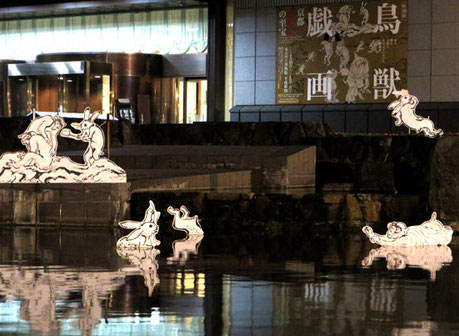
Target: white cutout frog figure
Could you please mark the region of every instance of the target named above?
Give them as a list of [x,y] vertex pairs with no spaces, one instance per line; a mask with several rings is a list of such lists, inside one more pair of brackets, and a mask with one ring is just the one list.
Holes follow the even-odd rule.
[[172,224],[173,228],[177,230],[186,232],[188,237],[188,235],[204,235],[204,231],[202,230],[198,216],[196,215],[192,217],[189,216],[190,213],[186,207],[182,205],[179,210],[170,206],[166,209],[168,213],[174,216]]
[[433,212],[430,220],[426,221],[419,225],[407,227],[405,223],[396,221],[388,223],[386,234],[382,235],[373,232],[373,229],[369,226],[362,227],[362,231],[367,235],[371,242],[383,246],[409,246],[432,245],[447,245],[451,242],[453,231],[451,227],[443,225],[437,218],[436,212]]

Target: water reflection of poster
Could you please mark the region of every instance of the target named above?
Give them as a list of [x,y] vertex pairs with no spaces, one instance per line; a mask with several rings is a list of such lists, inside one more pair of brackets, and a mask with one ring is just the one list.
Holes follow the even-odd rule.
[[276,103],[281,104],[388,102],[392,91],[407,87],[407,42],[408,28],[407,17],[408,13],[407,0],[357,1],[350,4],[336,3],[277,8],[277,38]]

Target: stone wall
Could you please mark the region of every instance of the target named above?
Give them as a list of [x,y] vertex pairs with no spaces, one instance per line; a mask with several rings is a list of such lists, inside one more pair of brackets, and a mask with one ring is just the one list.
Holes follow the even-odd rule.
[[[185,145],[238,145],[242,146],[261,145],[315,145],[317,149],[316,184],[316,193],[322,197],[329,210],[323,213],[321,220],[329,220],[333,213],[347,213],[343,218],[351,222],[362,217],[362,222],[370,218],[379,218],[375,213],[381,203],[379,214],[381,220],[402,220],[404,207],[415,208],[419,213],[418,219],[426,218],[431,210],[435,210],[440,214],[440,218],[450,222],[459,220],[459,212],[456,205],[459,201],[459,183],[457,162],[459,143],[459,137],[444,135],[439,140],[426,138],[419,135],[349,135],[333,133],[328,126],[318,123],[199,123],[188,125],[131,125],[125,122],[112,123],[112,147],[122,144]],[[19,119],[6,119],[0,123],[0,133],[5,140],[0,143],[3,151],[21,148],[19,141],[14,137],[24,129],[25,123]],[[60,149],[71,148],[74,144],[63,141]],[[351,205],[356,204],[357,199],[361,211],[352,210]],[[328,192],[336,196],[326,196]]]
[[386,223],[395,219],[411,225],[419,224],[428,218],[425,210],[427,206],[427,198],[415,195],[352,194],[341,192],[333,192],[320,194],[300,195],[273,194],[197,192],[142,192],[133,194],[131,200],[131,218],[138,220],[142,219],[149,200],[153,200],[158,211],[162,213],[161,221],[163,225],[161,230],[170,230],[172,217],[167,214],[166,210],[169,205],[177,208],[183,205],[187,206],[192,215],[198,214],[205,232],[212,234],[219,234],[230,235],[245,232],[276,236],[296,232],[360,232],[361,227],[369,224],[375,226],[377,230],[384,231]]

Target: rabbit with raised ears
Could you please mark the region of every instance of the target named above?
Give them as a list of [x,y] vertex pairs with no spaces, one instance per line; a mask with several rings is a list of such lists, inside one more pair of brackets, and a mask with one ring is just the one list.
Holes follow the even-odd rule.
[[83,119],[80,123],[73,123],[70,125],[81,133],[74,133],[69,129],[63,129],[60,134],[61,136],[89,143],[88,146],[83,156],[86,166],[90,166],[103,155],[104,143],[105,143],[104,134],[100,126],[95,123],[95,121],[98,117],[100,113],[99,110],[92,114],[89,107],[85,107]]
[[146,210],[144,219],[141,222],[128,220],[120,222],[119,224],[122,228],[135,230],[129,234],[121,238],[117,242],[117,247],[122,248],[144,248],[155,247],[161,243],[155,238],[159,230],[159,226],[157,223],[161,213],[156,211],[154,203],[150,200],[149,203],[149,208]]
[[367,2],[363,1],[361,3],[360,11],[360,15],[364,16],[362,18],[361,25],[363,26],[367,25],[369,17],[369,11],[367,7]]

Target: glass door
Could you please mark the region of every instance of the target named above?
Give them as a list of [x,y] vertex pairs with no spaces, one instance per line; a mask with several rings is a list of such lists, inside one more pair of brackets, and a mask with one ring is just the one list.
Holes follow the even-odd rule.
[[194,79],[186,78],[185,81],[184,104],[183,108],[184,114],[184,119],[186,123],[201,122],[207,121],[207,79]]

